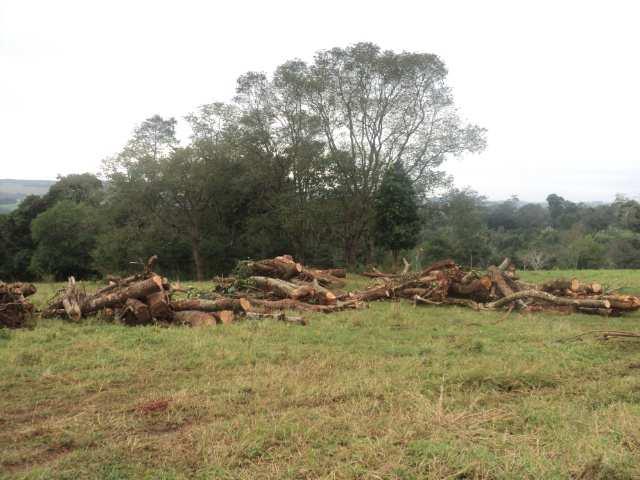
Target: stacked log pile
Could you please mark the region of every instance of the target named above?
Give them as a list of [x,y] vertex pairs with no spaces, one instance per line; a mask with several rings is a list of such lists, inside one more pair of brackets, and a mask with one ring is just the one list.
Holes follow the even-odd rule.
[[[128,325],[143,325],[157,322],[201,326],[233,323],[239,316],[251,319],[273,319],[290,323],[305,324],[304,319],[255,308],[247,299],[240,297],[219,297],[213,300],[201,299],[172,300],[172,295],[181,290],[174,287],[168,280],[153,272],[153,267],[158,257],[153,256],[149,259],[143,273],[122,279],[111,277],[109,285],[90,295],[80,288],[73,277],[69,278],[67,287],[52,299],[41,315],[46,318],[55,317],[64,317],[76,321],[89,316],[98,314],[104,317],[115,318]],[[323,294],[327,298],[329,294],[322,286],[316,291],[307,291],[305,295],[320,298]],[[278,279],[266,279],[275,282],[289,283]],[[306,290],[300,285],[300,296]],[[278,285],[284,289],[285,285]]]
[[366,290],[354,293],[356,298],[367,301],[389,298],[402,298],[411,299],[417,305],[445,305],[449,304],[465,306],[478,310],[516,309],[533,312],[550,310],[568,313],[580,313],[606,315],[618,315],[640,309],[640,298],[629,295],[622,295],[607,291],[598,283],[581,283],[575,279],[568,280],[560,279],[536,285],[520,281],[511,263],[507,259],[499,266],[490,266],[485,273],[465,272],[452,260],[445,260],[435,263],[417,274],[384,274],[378,271],[374,271],[378,284]]
[[15,283],[7,284],[0,281],[0,327],[15,328],[25,327],[34,312],[34,307],[26,298],[36,293],[36,288],[33,284],[25,283]]
[[598,283],[581,283],[576,280],[556,280],[537,285],[520,281],[511,263],[507,260],[500,265],[489,267],[485,272],[465,271],[451,259],[437,262],[419,272],[411,272],[407,261],[401,273],[385,273],[375,269],[366,274],[375,280],[370,287],[357,291],[347,292],[340,290],[346,286],[344,269],[321,269],[307,268],[288,255],[270,259],[240,262],[236,270],[236,276],[216,279],[216,291],[205,298],[172,299],[177,289],[166,280],[153,272],[154,256],[149,262],[143,273],[123,279],[113,279],[110,285],[89,296],[70,278],[66,289],[49,304],[43,316],[65,316],[75,321],[101,311],[106,316],[113,316],[130,325],[148,324],[156,321],[201,326],[231,323],[239,319],[271,319],[305,325],[304,317],[285,315],[285,311],[330,313],[344,310],[366,308],[371,301],[406,299],[417,305],[457,305],[479,310],[555,311],[605,315],[616,315],[640,309],[640,298],[608,291]]

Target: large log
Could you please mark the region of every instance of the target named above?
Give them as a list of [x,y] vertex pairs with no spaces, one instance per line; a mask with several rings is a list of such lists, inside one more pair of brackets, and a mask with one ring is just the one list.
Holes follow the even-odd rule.
[[450,305],[465,306],[471,308],[475,310],[479,310],[482,308],[480,304],[470,299],[454,298],[445,298],[439,301],[435,301],[430,299],[424,298],[418,295],[413,296],[414,305]]
[[284,310],[293,310],[307,312],[315,312],[330,313],[350,309],[355,309],[366,308],[366,303],[362,302],[357,299],[342,302],[338,302],[334,305],[318,305],[310,304],[290,299],[274,300],[250,299],[252,307],[250,311],[261,312],[268,312]]
[[192,310],[208,312],[213,312],[225,310],[231,310],[237,312],[241,312],[249,310],[251,306],[250,302],[244,298],[235,299],[231,298],[220,298],[215,300],[197,299],[190,299],[174,301],[171,304],[173,311],[179,311]]
[[454,296],[465,298],[473,298],[483,300],[488,299],[493,281],[487,275],[480,278],[473,280],[467,284],[452,282],[449,287],[449,292]]
[[327,287],[332,287],[339,288],[343,287],[345,283],[342,279],[332,275],[323,270],[311,269],[303,268],[298,277],[303,280],[309,282],[317,281],[321,285]]
[[144,325],[152,322],[152,316],[147,305],[138,299],[130,298],[126,300],[124,307],[121,311],[119,317],[122,322],[128,325]]
[[329,275],[338,278],[346,278],[346,269],[344,268],[333,268],[329,269],[322,269],[316,270],[322,274]]
[[248,278],[257,288],[275,293],[278,296],[282,298],[299,298],[303,296],[304,290],[298,290],[300,287],[292,283],[276,278],[261,276],[252,276]]
[[382,285],[380,286],[376,286],[363,291],[354,292],[353,297],[360,301],[367,302],[383,299],[387,299],[392,298],[393,294],[392,288],[387,285]]
[[16,282],[16,283],[6,284],[2,284],[3,286],[4,292],[10,292],[14,295],[21,295],[24,297],[29,297],[37,292],[35,285],[30,283]]
[[157,319],[168,320],[172,319],[173,312],[169,303],[168,296],[165,291],[161,290],[151,294],[146,297],[146,302],[149,307],[149,311],[152,317]]
[[282,256],[276,258],[250,262],[246,262],[246,266],[253,275],[262,276],[287,280],[299,275],[302,272],[303,268],[301,264],[295,262],[287,256]]
[[81,307],[83,315],[94,313],[104,308],[110,308],[117,307],[125,303],[127,299],[132,298],[143,300],[148,296],[155,292],[162,291],[162,278],[154,274],[153,276],[145,280],[133,283],[126,287],[115,291],[104,294],[95,295],[85,299]]
[[318,303],[328,305],[335,304],[336,300],[336,295],[329,290],[321,286],[316,279],[312,284],[296,284],[275,278],[254,276],[248,278],[258,288],[275,293],[279,298],[289,298],[295,300],[312,299]]
[[573,278],[574,279],[557,279],[546,282],[540,285],[539,290],[550,293],[563,292],[568,290],[573,292],[577,292],[580,288],[580,283],[577,279]]
[[577,307],[597,308],[608,309],[612,307],[611,301],[604,299],[588,299],[568,298],[555,296],[549,293],[536,290],[526,290],[513,293],[496,301],[485,304],[485,308],[494,309],[499,308],[510,303],[523,299],[535,299],[558,305]]
[[68,285],[62,299],[62,305],[69,319],[75,321],[79,321],[82,316],[82,311],[81,302],[83,301],[82,296],[76,285],[75,278],[72,276],[68,278]]
[[0,327],[15,328],[25,327],[32,316],[34,309],[33,305],[24,298],[25,294],[30,295],[35,293],[35,287],[31,284],[6,284],[0,281]]
[[610,303],[611,307],[615,310],[626,311],[634,311],[640,309],[640,298],[634,296],[628,295],[604,295],[606,296],[598,297]]

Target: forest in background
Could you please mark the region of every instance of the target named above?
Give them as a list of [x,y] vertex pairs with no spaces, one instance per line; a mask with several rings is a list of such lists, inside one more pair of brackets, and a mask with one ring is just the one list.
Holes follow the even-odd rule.
[[609,205],[593,206],[572,202],[552,193],[545,204],[522,204],[516,198],[492,204],[476,192],[452,188],[452,180],[440,167],[448,157],[484,150],[487,135],[483,128],[461,121],[446,82],[447,69],[441,59],[433,54],[385,51],[370,43],[361,43],[319,52],[310,64],[296,59],[281,64],[271,76],[253,71],[240,77],[233,102],[205,104],[184,117],[192,132],[188,142],[179,142],[176,135],[177,120],[156,115],[139,124],[122,150],[105,160],[98,176],[88,173],[61,177],[44,196],[27,196],[12,213],[0,215],[0,278],[5,280],[43,278],[89,277],[130,271],[151,254],[158,254],[163,273],[179,278],[202,278],[231,271],[239,259],[270,257],[288,252],[307,265],[360,267],[372,263],[396,262],[402,254],[416,266],[441,258],[452,258],[464,266],[485,266],[509,255],[522,268],[638,268],[640,261],[640,204],[622,196]]

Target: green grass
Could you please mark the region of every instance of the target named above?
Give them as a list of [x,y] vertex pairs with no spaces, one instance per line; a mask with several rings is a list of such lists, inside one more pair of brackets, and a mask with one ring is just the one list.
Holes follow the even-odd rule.
[[[310,326],[300,327],[271,322],[247,322],[207,329],[144,327],[131,328],[92,320],[76,325],[60,320],[43,320],[32,330],[0,332],[0,478],[57,478],[348,479],[568,479],[640,479],[640,369],[632,368],[640,362],[640,343],[620,341],[601,342],[591,339],[566,343],[555,341],[594,329],[636,330],[640,315],[611,319],[581,315],[529,315],[476,312],[458,308],[415,308],[407,303],[373,303],[368,310],[310,317]],[[577,276],[623,286],[640,293],[640,275],[636,272],[578,272]],[[41,285],[35,302],[42,305],[60,285]],[[570,272],[523,273],[525,280],[574,275]]]

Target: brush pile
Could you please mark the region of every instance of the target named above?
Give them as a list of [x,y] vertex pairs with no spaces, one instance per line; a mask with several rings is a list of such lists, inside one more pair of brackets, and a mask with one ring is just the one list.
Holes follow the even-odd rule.
[[608,292],[598,283],[581,284],[577,279],[568,280],[560,279],[536,285],[520,281],[517,276],[513,265],[506,259],[498,266],[491,266],[483,273],[472,271],[465,272],[452,260],[439,261],[418,273],[411,274],[406,267],[402,274],[385,274],[376,270],[366,274],[377,279],[378,284],[366,290],[352,294],[361,301],[368,301],[389,298],[404,298],[412,300],[417,305],[458,305],[480,310],[517,309],[530,312],[545,311],[556,311],[566,313],[581,313],[605,315],[618,315],[640,309],[640,298],[634,296],[617,294],[612,291]]
[[33,284],[23,283],[18,283],[6,284],[0,281],[0,327],[17,328],[26,326],[34,311],[34,306],[25,298],[36,293],[36,288]]
[[301,312],[319,312],[328,313],[350,309],[366,308],[365,304],[354,296],[341,290],[345,285],[346,269],[316,269],[308,268],[297,262],[288,254],[274,258],[255,261],[242,261],[237,265],[234,277],[213,279],[217,284],[214,296],[219,301],[240,300],[246,305],[245,312],[260,315],[269,315],[286,310],[293,310]]
[[[79,288],[71,276],[68,286],[51,301],[43,316],[66,316],[74,321],[98,313],[116,318],[129,325],[149,324],[156,321],[199,326],[231,323],[240,318],[253,319],[272,319],[304,325],[306,321],[301,317],[285,315],[285,311],[330,313],[344,310],[366,308],[371,301],[406,299],[417,305],[458,305],[478,310],[505,310],[574,312],[610,316],[640,309],[640,298],[608,291],[598,283],[583,284],[575,280],[556,280],[537,285],[519,281],[514,266],[506,259],[500,266],[490,266],[485,272],[465,271],[452,260],[439,261],[419,272],[411,272],[407,261],[401,273],[384,273],[376,269],[364,274],[375,281],[366,289],[348,292],[344,291],[346,273],[344,269],[320,269],[308,268],[286,255],[270,259],[239,262],[234,277],[214,278],[215,290],[205,292],[186,291],[171,285],[168,280],[152,272],[156,257],[150,258],[143,273],[123,279],[112,279],[110,285],[89,296]],[[189,293],[188,298],[173,300],[172,295],[177,291]]]
[[67,287],[56,295],[42,313],[43,318],[64,317],[76,321],[89,316],[98,315],[107,318],[114,318],[128,325],[143,325],[158,322],[202,326],[231,323],[240,316],[252,319],[273,319],[291,323],[304,324],[304,320],[298,317],[287,316],[280,312],[262,312],[258,309],[254,309],[251,303],[241,296],[229,297],[218,296],[214,299],[198,299],[172,300],[173,294],[182,290],[173,286],[167,279],[153,272],[157,257],[153,256],[148,260],[143,273],[124,278],[111,277],[109,285],[90,295],[78,285],[73,277],[69,278]]

